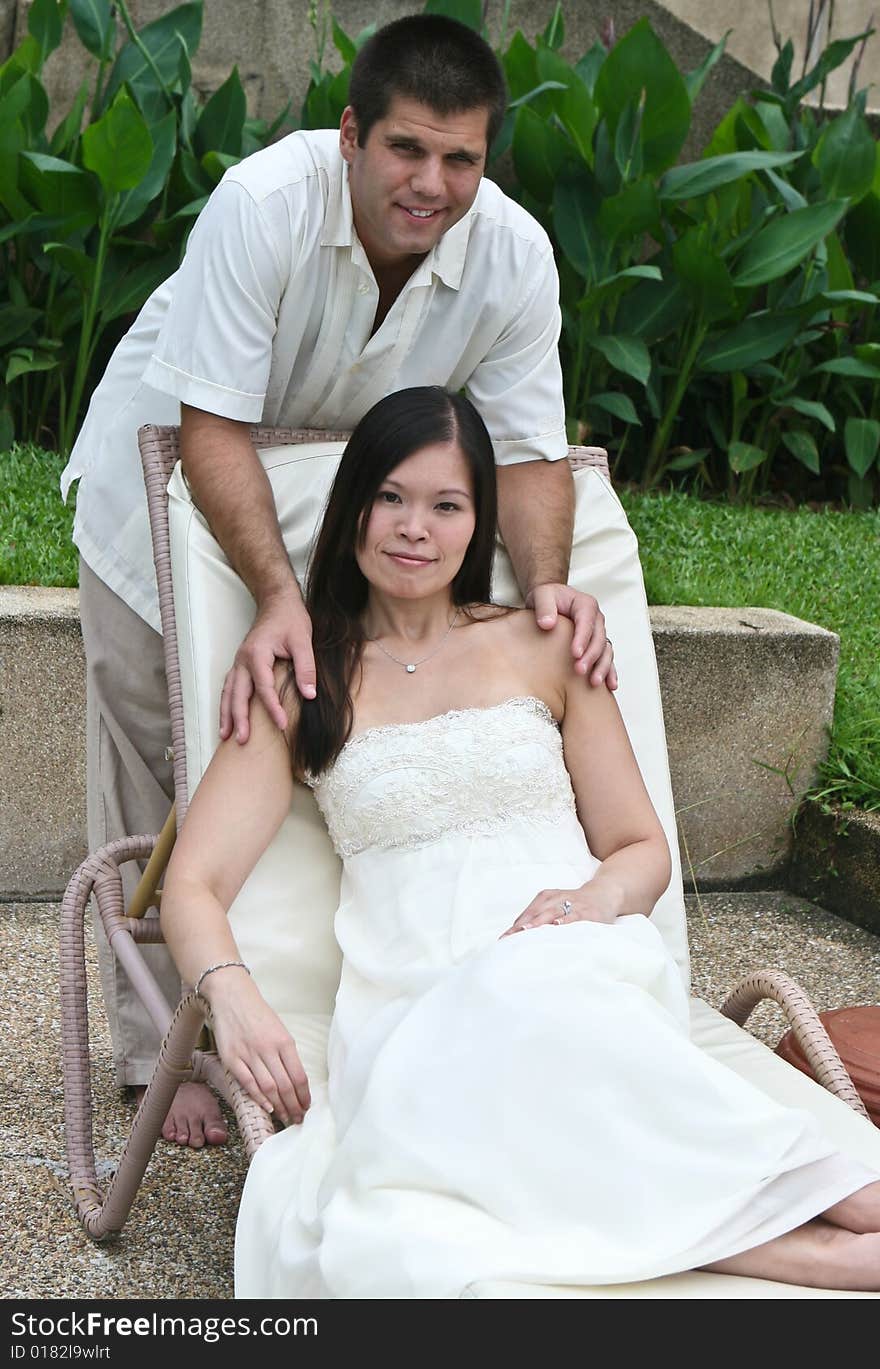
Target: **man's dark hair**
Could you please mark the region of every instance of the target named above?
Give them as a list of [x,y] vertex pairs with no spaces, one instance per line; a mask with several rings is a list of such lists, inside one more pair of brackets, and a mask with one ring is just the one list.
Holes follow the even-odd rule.
[[359,146],[364,146],[373,124],[386,116],[394,95],[418,100],[442,116],[485,107],[488,117],[487,144],[490,148],[501,126],[507,103],[507,92],[502,69],[492,49],[473,29],[447,17],[423,14],[403,17],[384,26],[363,45],[354,62],[348,98],[357,120]]

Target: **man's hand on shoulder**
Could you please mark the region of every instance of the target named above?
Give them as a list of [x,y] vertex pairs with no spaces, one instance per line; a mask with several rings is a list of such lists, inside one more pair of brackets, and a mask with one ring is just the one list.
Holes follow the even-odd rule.
[[220,702],[220,736],[225,740],[234,734],[239,743],[244,744],[250,736],[249,711],[254,692],[259,696],[272,720],[284,731],[289,721],[280,700],[274,674],[274,666],[277,659],[293,660],[297,688],[304,698],[314,698],[316,693],[316,671],[312,646],[311,622],[299,594],[288,593],[264,603],[259,610],[252,627],[237,651],[234,663],[225,680]]
[[555,583],[537,585],[526,598],[526,606],[533,609],[539,628],[552,631],[560,614],[572,620],[574,624],[571,646],[574,669],[579,674],[587,676],[591,685],[598,686],[604,683],[609,690],[617,690],[618,678],[613,659],[613,647],[605,632],[605,621],[596,599],[567,585]]

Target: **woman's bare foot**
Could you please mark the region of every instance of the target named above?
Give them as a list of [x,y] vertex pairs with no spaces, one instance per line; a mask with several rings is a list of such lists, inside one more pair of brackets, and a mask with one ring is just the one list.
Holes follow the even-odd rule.
[[[216,1098],[210,1089],[204,1084],[182,1083],[178,1089],[162,1129],[162,1135],[166,1140],[194,1148],[202,1148],[205,1144],[218,1145],[225,1143],[228,1138],[227,1127]],[[138,1106],[145,1092],[145,1086],[139,1086],[134,1091]]]

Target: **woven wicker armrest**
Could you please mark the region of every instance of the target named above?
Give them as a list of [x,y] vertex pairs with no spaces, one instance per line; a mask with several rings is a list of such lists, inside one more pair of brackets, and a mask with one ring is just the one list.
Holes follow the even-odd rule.
[[829,1091],[867,1119],[868,1113],[838,1053],[805,990],[783,972],[767,969],[751,973],[730,993],[721,1008],[721,1012],[742,1027],[756,1005],[764,999],[771,999],[781,1007],[817,1081]]
[[[162,941],[158,918],[126,918],[119,867],[127,861],[149,857],[158,839],[150,834],[110,843],[82,862],[68,885],[62,905],[60,949],[60,980],[66,1146],[77,1216],[90,1236],[99,1239],[122,1229],[178,1085],[187,1080],[210,1083],[234,1109],[249,1158],[272,1131],[271,1121],[229,1076],[214,1053],[194,1050],[201,1029],[209,1015],[206,1001],[192,993],[172,1012],[134,943]],[[85,911],[92,893],[114,949],[155,1024],[165,1036],[155,1071],[136,1115],[113,1180],[104,1196],[98,1181],[94,1154],[84,934]]]
[[210,1025],[210,1012],[206,1001],[193,992],[181,1001],[173,1016],[149,1084],[134,1119],[118,1165],[105,1195],[98,1184],[89,1128],[88,1152],[75,1157],[70,1151],[71,1177],[77,1214],[87,1233],[96,1240],[118,1233],[125,1223],[179,1084],[188,1081],[211,1083],[232,1105],[249,1160],[263,1141],[274,1131],[268,1116],[228,1074],[215,1054],[195,1050],[195,1043],[205,1022]]

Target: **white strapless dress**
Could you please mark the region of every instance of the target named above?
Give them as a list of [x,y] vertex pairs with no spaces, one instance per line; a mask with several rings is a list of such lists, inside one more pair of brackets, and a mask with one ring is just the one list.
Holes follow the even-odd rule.
[[454,1298],[480,1279],[585,1285],[621,1283],[689,1269],[759,1244],[798,1225],[879,1176],[838,1152],[807,1113],[780,1106],[690,1043],[688,998],[679,971],[649,918],[630,915],[611,925],[585,922],[549,926],[497,939],[540,890],[581,886],[598,868],[577,818],[558,727],[543,702],[518,697],[493,707],[456,711],[419,723],[374,728],[353,738],[314,789],[345,868],[335,930],[345,959],[328,1046],[329,1086],[313,1081],[313,1104],[302,1125],[282,1131],[260,1148],[246,1178],[236,1236],[237,1297]]

